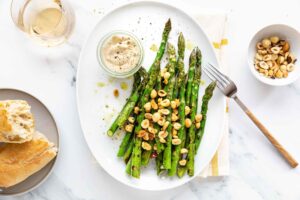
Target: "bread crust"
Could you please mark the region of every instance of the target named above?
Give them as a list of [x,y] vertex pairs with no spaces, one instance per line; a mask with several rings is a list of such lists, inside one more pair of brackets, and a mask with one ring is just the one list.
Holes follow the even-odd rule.
[[34,135],[32,140],[21,144],[8,143],[0,145],[0,187],[6,188],[17,184],[23,181],[33,174],[37,172],[47,165],[57,154],[57,149],[53,143],[49,142],[45,136],[38,132],[37,131]]

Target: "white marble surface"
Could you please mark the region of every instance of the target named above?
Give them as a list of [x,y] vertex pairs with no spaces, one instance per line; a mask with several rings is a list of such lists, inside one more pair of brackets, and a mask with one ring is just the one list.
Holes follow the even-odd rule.
[[[125,0],[114,1],[94,0],[81,1],[77,0],[69,0],[73,6],[77,15],[76,28],[69,42],[63,46],[49,49],[38,46],[16,29],[9,16],[9,1],[0,1],[0,50],[1,54],[0,65],[0,87],[9,87],[22,89],[40,98],[54,113],[61,131],[61,154],[53,174],[41,187],[23,196],[12,198],[0,198],[6,200],[52,200],[56,199],[63,200],[126,199],[211,199],[234,199],[300,200],[300,169],[292,169],[282,160],[264,137],[233,102],[230,105],[230,159],[231,167],[230,176],[221,178],[211,178],[193,181],[177,189],[160,192],[145,192],[132,189],[114,180],[96,163],[84,140],[77,115],[75,87],[76,83],[75,77],[79,53],[85,38],[98,20],[109,10]],[[294,156],[300,161],[300,133],[299,129],[300,117],[300,80],[290,86],[282,87],[272,87],[264,85],[256,80],[251,75],[246,62],[246,54],[248,42],[256,30],[261,26],[273,23],[288,23],[300,30],[299,15],[300,4],[299,0],[271,1],[254,0],[250,1],[222,0],[176,0],[171,3],[190,11],[199,12],[203,9],[224,9],[230,12],[229,27],[229,52],[230,74],[238,84],[240,96],[251,109],[279,139]]]

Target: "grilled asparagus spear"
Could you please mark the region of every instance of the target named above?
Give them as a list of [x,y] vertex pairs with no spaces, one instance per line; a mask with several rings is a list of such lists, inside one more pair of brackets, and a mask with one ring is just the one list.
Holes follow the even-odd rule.
[[202,119],[199,130],[198,131],[196,134],[195,147],[195,152],[196,154],[199,147],[204,133],[206,121],[208,108],[208,104],[210,100],[213,95],[213,92],[216,86],[216,82],[212,82],[210,85],[209,84],[205,90],[205,93],[202,98],[202,102],[201,111]]
[[[166,24],[162,36],[162,40],[154,62],[151,67],[149,71],[149,80],[146,86],[142,96],[141,99],[141,104],[144,105],[148,102],[149,98],[149,96],[156,82],[156,79],[159,74],[160,68],[160,62],[164,53],[166,44],[167,42],[169,33],[171,29],[171,23],[170,19],[169,19]],[[141,129],[141,122],[143,121],[145,112],[145,111],[142,105],[142,107],[141,112],[137,118],[137,125],[135,129],[134,145],[132,154],[131,169],[131,175],[136,178],[140,178],[141,157],[141,147],[142,139],[137,137],[136,136]]]
[[193,176],[194,174],[194,166],[195,146],[195,130],[196,132],[195,123],[195,119],[197,112],[198,97],[199,87],[201,79],[201,61],[202,57],[201,52],[199,48],[197,48],[196,51],[196,60],[195,74],[194,79],[192,84],[191,103],[191,111],[190,118],[192,122],[191,126],[190,126],[188,134],[189,140],[188,152],[187,161],[187,171],[189,176]]
[[[176,90],[179,91],[179,95],[180,103],[178,110],[180,121],[181,127],[179,131],[178,132],[178,138],[182,141],[185,134],[185,128],[184,124],[185,118],[185,89],[184,84],[185,86],[185,80],[184,61],[185,44],[185,40],[182,34],[181,32],[178,38],[178,57],[177,61],[178,75],[177,82],[176,86],[177,86]],[[172,155],[172,159],[171,168],[168,172],[168,175],[171,176],[175,175],[177,170],[178,163],[180,156],[180,150],[182,146],[183,145],[177,145],[173,151]]]
[[[170,75],[168,83],[165,87],[164,89],[167,93],[167,97],[170,101],[173,97],[173,92],[176,79],[175,75],[176,59],[176,52],[174,46],[169,43],[168,44],[168,48],[169,64],[168,73],[169,71]],[[172,130],[172,126],[170,123],[167,128],[168,135],[166,139],[166,146],[164,150],[163,161],[163,165],[165,169],[169,169],[171,168],[171,164],[172,144],[172,136],[171,132]],[[171,116],[172,110],[173,109],[169,108],[170,114],[168,115],[166,120],[169,122],[171,122]]]

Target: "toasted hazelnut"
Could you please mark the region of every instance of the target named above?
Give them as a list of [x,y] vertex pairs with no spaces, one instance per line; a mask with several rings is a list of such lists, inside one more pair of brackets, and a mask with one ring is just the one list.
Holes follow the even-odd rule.
[[291,63],[287,65],[286,68],[288,72],[290,72],[294,70],[295,66],[293,63]]
[[268,76],[272,77],[274,75],[274,71],[273,70],[269,70],[268,72]]
[[285,60],[286,59],[282,56],[278,56],[277,61],[278,64],[282,64]]
[[146,142],[142,142],[142,148],[148,151],[150,151],[152,148],[150,144]]
[[165,97],[167,95],[166,91],[162,90],[159,90],[158,92],[158,96],[163,97]]
[[157,102],[158,102],[159,105],[161,103],[163,99],[162,98],[158,98]]
[[164,100],[160,102],[160,105],[164,107],[168,107],[170,104],[170,100],[168,99],[164,99]]
[[270,60],[266,62],[268,63],[266,64],[270,67],[268,68],[272,68],[274,64],[274,62]]
[[153,123],[154,122],[158,122],[160,120],[161,116],[162,115],[158,112],[155,112],[152,116]]
[[175,130],[179,130],[181,128],[181,124],[177,122],[173,124],[173,126]]
[[202,119],[202,114],[197,114],[195,117],[195,121],[198,122],[200,122]]
[[152,114],[150,113],[145,113],[145,115],[144,115],[146,119],[151,120],[152,120]]
[[271,50],[272,53],[275,54],[279,54],[281,49],[281,47],[272,47]]
[[158,108],[158,106],[154,99],[152,99],[150,103],[151,103],[151,108],[155,110],[159,109]]
[[269,68],[268,64],[264,61],[260,61],[262,62],[259,62],[259,67],[265,69],[269,69]]
[[178,109],[173,109],[173,113],[177,115],[178,115]]
[[288,77],[288,71],[282,71],[283,75],[284,78]]
[[170,110],[168,109],[160,109],[159,112],[164,115],[169,115],[170,114]]
[[149,127],[150,123],[148,119],[144,119],[141,124],[141,125],[143,129],[147,129]]
[[157,96],[157,91],[154,89],[152,90],[150,95],[152,99],[156,98]]
[[266,50],[258,50],[257,52],[261,55],[265,55],[269,52]]
[[188,115],[189,114],[191,110],[189,106],[185,106],[185,115]]
[[163,76],[164,79],[168,80],[170,78],[171,74],[169,72],[165,72]]
[[143,140],[148,141],[149,139],[149,133],[148,132],[143,136]]
[[274,61],[278,59],[278,55],[276,54],[272,54],[271,56],[271,60]]
[[163,82],[166,86],[168,83],[168,79],[164,79]]
[[269,48],[271,45],[271,41],[268,39],[263,39],[262,42],[262,46],[265,48]]
[[287,70],[287,66],[285,65],[281,65],[279,69],[282,71],[286,71]]
[[166,121],[163,126],[162,129],[164,131],[167,129],[170,123],[169,121]]
[[265,61],[271,61],[272,60],[272,56],[269,54],[265,55],[263,57],[264,62]]
[[182,148],[180,151],[181,154],[187,154],[188,152],[189,151],[185,148]]
[[140,108],[138,107],[134,107],[134,113],[137,114],[139,113]]
[[259,69],[258,71],[261,73],[264,73],[264,69],[260,68]]
[[286,40],[282,48],[283,52],[288,52],[290,50],[290,46],[288,42]]
[[295,63],[296,61],[296,60],[295,56],[291,53],[288,54],[290,55],[288,55],[286,60],[287,60],[288,63]]
[[256,48],[259,50],[261,50],[265,47],[263,47],[261,42],[259,42],[256,44]]
[[163,138],[159,138],[160,143],[166,143],[166,140]]
[[201,123],[200,122],[196,122],[195,126],[196,126],[197,129],[199,129],[201,125]]
[[283,77],[283,73],[279,70],[278,70],[275,75],[276,78],[282,78]]
[[161,138],[166,138],[168,136],[168,132],[166,131],[161,131],[158,133],[158,137]]
[[149,140],[154,140],[155,138],[155,134],[151,133],[147,134],[149,135]]
[[176,107],[179,107],[180,103],[180,100],[179,99],[175,99]]
[[285,52],[284,56],[285,60],[286,60],[290,53],[291,52]]
[[158,131],[158,130],[150,126],[149,125],[148,130],[149,132],[155,135]]
[[125,131],[127,132],[131,132],[130,133],[133,131],[134,125],[133,124],[127,124],[125,127]]
[[176,129],[173,128],[172,131],[172,136],[177,136],[178,133]]
[[185,159],[183,159],[179,161],[179,165],[181,166],[185,166],[187,162]]
[[145,136],[147,133],[147,131],[143,130],[141,130],[137,133],[137,137],[141,138]]
[[133,118],[132,116],[128,118],[128,120],[130,123],[134,123],[135,121],[134,116]]
[[176,121],[180,118],[174,113],[172,113],[171,117],[171,121],[175,122]]
[[164,117],[162,117],[156,122],[161,126],[163,126],[165,122],[166,121]]
[[152,103],[148,102],[144,105],[144,108],[146,112],[150,112],[151,110],[151,104]]
[[181,140],[179,139],[172,139],[172,143],[173,145],[177,145],[181,144]]
[[263,60],[263,56],[257,53],[256,52],[255,59],[259,60],[257,61],[262,61]]
[[268,70],[264,70],[264,74],[263,72],[264,76],[266,76],[267,78],[268,74]]
[[176,107],[176,102],[175,101],[171,101],[171,107],[172,109],[176,109],[177,105]]
[[270,37],[270,40],[272,44],[277,44],[279,41],[279,37],[275,36],[271,36],[273,37]]
[[190,128],[192,124],[192,123],[191,119],[187,118],[185,120],[185,126],[186,128]]

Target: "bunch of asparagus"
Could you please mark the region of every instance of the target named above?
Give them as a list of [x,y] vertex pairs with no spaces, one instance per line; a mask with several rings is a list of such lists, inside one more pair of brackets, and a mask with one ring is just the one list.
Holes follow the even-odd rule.
[[[197,114],[198,96],[201,77],[201,63],[202,57],[200,49],[196,47],[190,54],[188,74],[186,74],[184,68],[185,40],[181,32],[178,38],[178,49],[177,54],[175,48],[172,44],[167,43],[169,34],[171,30],[171,22],[169,18],[165,25],[160,46],[154,61],[150,68],[148,74],[143,67],[134,75],[133,89],[130,97],[120,113],[106,133],[112,137],[118,128],[124,128],[126,132],[118,152],[118,157],[122,157],[126,164],[126,172],[130,175],[136,178],[140,178],[141,166],[147,166],[151,158],[155,158],[157,174],[159,175],[165,171],[171,176],[178,175],[176,176],[181,177],[187,172],[189,176],[194,176],[194,159],[202,139],[204,132],[209,100],[211,99],[216,83],[212,83],[205,89],[205,93],[202,99],[201,113]],[[160,64],[166,49],[168,57],[168,64],[162,70]]]

